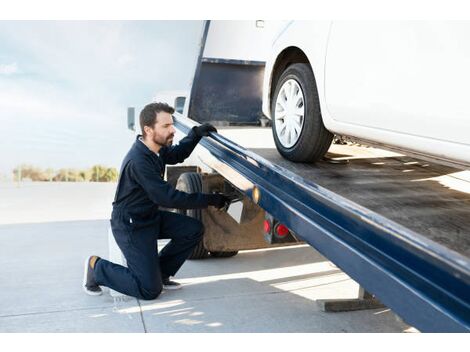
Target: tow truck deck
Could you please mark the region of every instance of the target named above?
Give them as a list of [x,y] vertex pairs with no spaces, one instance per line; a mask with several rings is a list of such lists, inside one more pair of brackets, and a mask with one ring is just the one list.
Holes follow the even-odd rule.
[[[301,164],[289,162],[280,156],[275,148],[245,148],[218,133],[213,134],[208,138],[204,138],[200,144],[208,153],[200,159],[270,214],[287,226],[304,240],[315,248],[406,321],[422,331],[470,331],[470,263],[469,259],[470,229],[470,180],[468,172],[377,149],[354,145],[332,145],[327,160],[312,164]],[[194,122],[176,113],[175,126],[185,134]]]
[[272,163],[293,171],[303,179],[308,180],[412,230],[423,236],[465,256],[470,257],[470,172],[424,161],[387,151],[369,147],[349,145],[333,145],[327,156],[331,161],[320,161],[314,165],[293,163],[285,159],[273,148],[251,150]]

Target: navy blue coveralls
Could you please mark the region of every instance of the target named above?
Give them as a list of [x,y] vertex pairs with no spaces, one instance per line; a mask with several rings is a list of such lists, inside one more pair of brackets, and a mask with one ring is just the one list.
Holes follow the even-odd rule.
[[[189,156],[201,138],[192,129],[188,135],[182,139],[178,145],[161,148],[158,155],[149,149],[138,137],[123,161],[110,222],[113,234],[119,247],[127,260],[127,268],[103,259],[97,261],[94,269],[95,279],[98,285],[106,286],[124,294],[142,299],[155,299],[162,291],[162,277],[174,276],[203,236],[203,225],[199,220],[180,214],[159,210],[159,206],[170,208],[195,209],[207,207],[210,195],[201,193],[188,194],[177,190],[163,179],[165,166],[180,163]],[[158,254],[157,239],[172,239]]]

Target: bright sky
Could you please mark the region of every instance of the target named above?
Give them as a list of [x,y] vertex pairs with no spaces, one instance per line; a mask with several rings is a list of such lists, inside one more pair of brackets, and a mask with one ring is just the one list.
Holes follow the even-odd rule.
[[136,117],[144,105],[150,101],[157,91],[188,89],[191,82],[202,29],[203,21],[98,21],[94,22],[50,21],[0,21],[0,174],[10,176],[12,169],[18,164],[27,163],[46,168],[75,167],[89,167],[97,163],[118,167],[133,140],[133,133],[127,129],[127,106],[136,106]]

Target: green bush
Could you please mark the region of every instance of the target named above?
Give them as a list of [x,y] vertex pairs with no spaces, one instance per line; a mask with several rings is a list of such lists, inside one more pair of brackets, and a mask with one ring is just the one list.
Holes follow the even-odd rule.
[[91,168],[91,177],[90,181],[101,182],[110,182],[117,181],[118,177],[118,173],[116,169],[114,168],[108,168],[104,166],[100,165],[96,165]]

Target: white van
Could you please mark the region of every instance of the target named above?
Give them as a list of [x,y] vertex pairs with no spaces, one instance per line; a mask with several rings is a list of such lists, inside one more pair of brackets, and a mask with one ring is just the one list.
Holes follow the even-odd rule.
[[270,55],[267,59],[263,85],[263,113],[272,120],[273,133],[277,148],[283,156],[293,161],[308,162],[318,160],[327,152],[334,134],[349,136],[376,144],[385,145],[462,164],[467,167],[470,163],[470,22],[380,21],[358,22],[328,22],[290,21],[274,40]]

